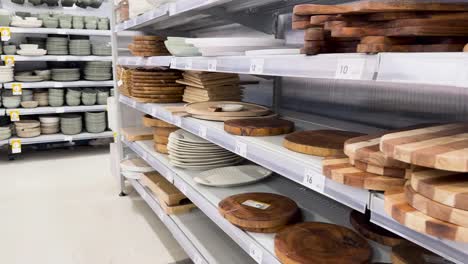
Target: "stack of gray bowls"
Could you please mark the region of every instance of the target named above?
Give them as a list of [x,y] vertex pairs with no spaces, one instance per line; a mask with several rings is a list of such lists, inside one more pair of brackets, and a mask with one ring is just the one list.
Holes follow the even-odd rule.
[[97,104],[100,105],[105,105],[107,104],[107,100],[109,96],[109,90],[107,89],[98,89],[97,94]]
[[62,115],[60,119],[61,132],[66,135],[74,135],[78,134],[82,132],[82,116],[77,114],[65,114],[67,115]]
[[68,36],[56,36],[52,37],[48,37],[47,40],[46,44],[46,48],[48,55],[68,55]]
[[88,88],[83,90],[81,96],[82,100],[81,100],[84,105],[95,105],[97,101],[97,90]]
[[74,29],[84,29],[84,17],[82,16],[73,16],[72,19],[72,25]]
[[28,90],[24,89],[23,91],[22,89],[21,100],[23,102],[30,101],[34,101],[33,98],[33,92],[32,90]]
[[51,69],[52,79],[52,80],[57,81],[76,81],[80,79],[80,69],[78,68],[55,68]]
[[105,131],[107,127],[106,112],[86,112],[85,115],[85,124],[87,132],[92,133],[101,133]]
[[110,45],[105,43],[95,43],[93,44],[92,45],[92,54],[98,56],[111,56],[112,54],[112,50]]
[[80,88],[69,88],[67,89],[66,100],[66,104],[70,106],[79,106],[81,103],[81,96],[82,92]]
[[48,93],[48,97],[49,105],[53,107],[57,107],[65,105],[64,104],[64,89],[58,89],[50,88]]
[[12,91],[10,90],[4,90],[2,94],[2,103],[3,107],[10,109],[13,108],[17,108],[20,106],[22,97],[19,95],[13,95]]
[[47,106],[49,105],[48,90],[36,90],[34,93],[33,97],[34,101],[36,101],[38,102],[38,106]]
[[0,141],[3,140],[10,138],[12,135],[12,131],[10,125],[3,125],[5,126],[0,126]]
[[89,39],[71,39],[69,42],[69,51],[70,55],[82,56],[86,56],[91,55],[91,44]]
[[103,81],[112,79],[112,62],[110,61],[89,61],[91,62],[87,62],[84,68],[84,79],[94,81]]

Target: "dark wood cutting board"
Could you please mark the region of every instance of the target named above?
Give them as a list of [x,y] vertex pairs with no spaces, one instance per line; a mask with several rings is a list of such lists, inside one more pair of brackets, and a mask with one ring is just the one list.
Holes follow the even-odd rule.
[[323,157],[341,155],[343,154],[343,150],[344,142],[349,139],[355,137],[362,136],[363,134],[354,132],[334,130],[314,130],[310,131],[303,131],[295,132],[286,136],[284,141],[283,146],[293,151],[311,155],[319,156]]
[[350,215],[350,222],[354,229],[359,233],[366,238],[374,241],[380,244],[388,246],[393,247],[400,244],[405,242],[406,240],[395,234],[385,229],[370,222],[370,215],[363,214],[357,211],[352,211]]
[[405,243],[392,248],[392,257],[391,255],[392,264],[425,264],[446,263],[452,263],[439,256],[421,247],[411,243]]
[[345,227],[326,223],[316,222],[306,222],[287,227],[275,235],[275,254],[283,264],[313,263],[316,264],[350,264],[367,263],[371,260],[372,254],[371,248],[366,240],[353,231]]
[[224,122],[224,130],[232,134],[242,136],[272,136],[286,134],[291,133],[294,129],[294,122],[282,119],[276,118],[259,118],[255,119],[241,119],[229,120]]
[[219,211],[221,215],[233,224],[241,228],[245,228],[251,231],[255,230],[264,231],[278,231],[275,229],[287,225],[285,224],[290,224],[292,219],[297,219],[297,215],[299,211],[297,204],[290,198],[276,194],[268,193],[245,193],[243,194],[233,195],[222,200],[219,204]]

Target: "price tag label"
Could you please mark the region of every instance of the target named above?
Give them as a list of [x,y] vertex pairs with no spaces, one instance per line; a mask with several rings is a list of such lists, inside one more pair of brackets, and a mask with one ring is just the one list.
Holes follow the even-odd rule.
[[315,173],[313,170],[309,169],[305,169],[303,181],[303,184],[307,187],[318,192],[323,193],[325,188],[325,176],[320,174]]
[[174,115],[173,117],[172,115],[172,120],[173,124],[179,127],[181,127],[182,120],[180,116],[178,116]]
[[15,64],[15,57],[11,55],[6,55],[4,58],[5,65],[8,66],[13,67]]
[[184,66],[185,69],[188,70],[192,69],[193,63],[192,59],[186,59],[186,62]]
[[19,139],[13,139],[10,141],[11,149],[12,153],[15,154],[21,153],[21,140]]
[[342,59],[338,60],[337,68],[336,71],[335,75],[335,79],[360,80],[362,77],[365,65],[365,59],[359,59],[356,58],[352,59]]
[[22,83],[13,83],[12,86],[12,91],[13,95],[22,95]]
[[13,122],[20,121],[20,115],[19,110],[13,110],[11,111],[10,112],[10,120]]
[[57,61],[67,61],[67,57],[63,56],[57,56]]
[[117,132],[113,132],[114,142],[115,144],[117,142],[118,138],[118,133]]
[[161,210],[160,209],[158,215],[161,221],[164,222],[165,222],[166,218],[165,220],[165,215],[163,211]]
[[64,136],[64,141],[67,142],[72,142],[73,140],[73,136]]
[[1,37],[1,41],[9,41],[11,38],[11,31],[9,27],[1,27],[0,29]]
[[136,108],[137,102],[136,101],[132,101],[131,104],[133,108]]
[[63,87],[63,83],[59,82],[55,82],[54,85],[55,88],[62,88]]
[[67,34],[67,31],[63,29],[57,29],[57,34]]
[[263,73],[264,65],[264,59],[252,59],[250,65],[250,73],[253,74],[261,74]]
[[239,141],[236,141],[235,152],[237,154],[243,157],[246,157],[247,155],[247,144]]
[[217,69],[217,60],[208,60],[207,66],[207,70],[210,71],[216,71]]
[[255,244],[251,244],[249,248],[249,255],[258,263],[262,263],[263,257],[263,253],[261,249],[257,246]]
[[199,127],[198,134],[200,137],[205,138],[206,138],[207,134],[207,127],[200,125]]
[[136,62],[136,65],[139,66],[145,66],[145,59],[141,57],[139,57]]
[[157,117],[158,115],[158,109],[156,108],[152,108],[151,110],[151,114],[153,117]]
[[177,59],[178,58],[174,57],[171,59],[171,63],[170,67],[172,68],[176,68],[177,66]]
[[65,113],[65,108],[63,107],[60,107],[56,108],[56,113]]

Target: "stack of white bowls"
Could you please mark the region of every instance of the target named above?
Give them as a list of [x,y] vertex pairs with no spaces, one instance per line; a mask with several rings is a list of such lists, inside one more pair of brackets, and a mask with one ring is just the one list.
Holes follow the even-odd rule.
[[91,55],[91,44],[89,39],[71,39],[69,42],[69,51],[70,55],[82,56]]
[[82,91],[82,103],[85,105],[95,105],[97,101],[97,92],[95,89],[91,89],[87,88]]
[[35,120],[22,120],[24,121],[19,121],[15,123],[16,134],[18,137],[25,138],[29,138],[36,137],[40,135],[41,135],[41,131],[40,122]]
[[21,99],[22,102],[27,101],[34,101],[33,98],[33,91],[31,90],[22,90]]
[[79,106],[81,103],[81,95],[82,93],[80,88],[69,88],[67,89],[66,100],[66,104],[70,106]]
[[55,134],[60,132],[60,119],[59,117],[47,116],[42,116],[39,118],[41,125],[41,133],[44,134]]
[[107,104],[107,100],[109,96],[109,90],[107,89],[98,89],[97,96],[97,104],[100,105],[105,105]]
[[12,132],[10,126],[11,125],[7,125],[5,126],[0,126],[0,140],[4,140],[10,138],[12,136]]
[[17,95],[13,95],[11,90],[4,90],[2,96],[2,103],[4,107],[9,109],[13,108],[17,108],[20,106],[21,102],[21,96]]
[[12,82],[14,79],[14,68],[10,66],[0,66],[0,83]]
[[86,114],[85,112],[85,124],[87,132],[92,133],[101,133],[105,131],[107,127],[106,112],[94,112],[96,113],[91,112],[87,112]]
[[53,37],[48,37],[47,40],[46,44],[46,48],[48,55],[68,55],[68,37],[66,36],[55,36]]
[[75,135],[81,133],[82,129],[82,116],[77,114],[66,114],[68,115],[63,115],[60,119],[61,132],[66,135]]
[[64,104],[64,89],[58,89],[50,88],[48,92],[48,97],[49,105],[53,107],[57,107],[65,105]]
[[34,101],[37,101],[39,106],[47,106],[49,105],[48,92],[47,90],[37,90],[36,92],[35,90],[33,97]]

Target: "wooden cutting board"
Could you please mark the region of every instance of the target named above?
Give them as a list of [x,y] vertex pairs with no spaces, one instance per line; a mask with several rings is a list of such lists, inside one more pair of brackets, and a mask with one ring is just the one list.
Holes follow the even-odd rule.
[[312,131],[303,131],[295,132],[286,136],[284,141],[283,146],[293,151],[311,155],[324,157],[328,156],[343,155],[343,150],[344,142],[349,139],[355,137],[362,136],[363,134],[354,132],[334,130],[314,130]]
[[416,165],[444,170],[464,172],[468,172],[468,123],[457,123],[453,124],[449,124],[429,127],[388,134],[381,137],[380,149],[384,154],[398,160]]
[[266,231],[280,227],[282,227],[291,222],[291,219],[296,218],[299,211],[297,204],[294,201],[287,197],[276,194],[268,193],[244,193],[231,196],[224,199],[218,205],[220,214],[233,224],[241,228],[256,229]]
[[161,175],[157,172],[150,172],[148,173],[144,173],[141,179],[142,183],[149,188],[152,192],[156,194],[160,200],[164,201],[167,205],[172,206],[178,205],[184,202],[182,201],[189,199],[172,184]]
[[169,137],[170,134],[175,131],[179,129],[178,127],[155,127],[153,131],[154,132],[154,136],[165,137]]
[[310,263],[319,264],[348,264],[369,263],[372,257],[372,250],[366,240],[353,231],[345,227],[326,223],[316,222],[306,222],[287,227],[276,234],[274,243],[276,256],[280,259],[281,263],[288,264]]
[[395,234],[385,229],[370,222],[370,215],[363,214],[355,210],[350,213],[350,222],[354,229],[359,233],[366,238],[374,241],[380,244],[388,246],[393,247],[400,244],[405,242],[406,240]]
[[133,39],[135,41],[163,41],[164,39],[163,37],[157,36],[134,36]]
[[224,122],[224,130],[232,134],[242,136],[272,136],[284,134],[288,134],[294,130],[294,122],[282,119],[276,118],[259,118],[255,119],[245,119],[229,120]]
[[144,115],[142,118],[143,124],[144,126],[149,127],[157,127],[161,128],[165,127],[170,128],[177,128],[177,126],[171,124],[161,120],[153,117],[149,115]]
[[468,45],[467,43],[464,47],[463,52],[468,52]]
[[456,241],[466,243],[468,242],[468,228],[459,226],[433,218],[419,211],[408,204],[403,189],[396,189],[385,192],[385,210],[394,220],[407,227],[421,233],[437,237],[438,238]]
[[376,166],[362,161],[356,160],[355,160],[350,163],[360,170],[375,174],[389,177],[404,178],[406,177],[407,173],[407,169],[385,167],[382,167]]
[[154,144],[154,148],[156,152],[164,154],[169,154],[167,147],[167,144],[156,144],[158,143]]
[[388,177],[370,173],[360,170],[351,165],[348,158],[329,157],[324,159],[322,163],[323,167],[323,174],[334,181],[353,187],[371,190],[383,191],[403,186],[406,180],[400,178]]
[[468,210],[468,175],[465,173],[460,173],[429,169],[419,169],[412,172],[410,182],[413,189],[420,194],[436,202],[444,204],[451,207],[463,210]]
[[[204,120],[215,121],[224,122],[229,120],[238,119],[245,119],[245,117],[235,117],[229,116],[230,117],[217,116],[212,116],[196,115],[192,115],[191,117]],[[277,117],[277,114],[271,113],[267,113],[267,114],[263,116],[253,117],[248,117],[252,119],[259,118],[273,118]]]
[[391,259],[393,264],[425,264],[446,263],[452,263],[439,256],[421,247],[411,243],[405,243],[392,248]]
[[427,215],[436,219],[454,224],[468,228],[468,210],[462,210],[444,205],[444,204],[433,201],[418,193],[412,188],[410,184],[405,184],[405,190],[406,200],[411,206]]
[[159,136],[155,136],[154,138],[154,142],[158,144],[163,144],[167,145],[169,142],[169,141],[168,137]]
[[134,142],[134,141],[151,140],[153,139],[153,133],[152,129],[143,127],[130,127],[128,128],[122,128],[121,130],[121,134],[125,137],[127,141]]
[[138,102],[143,103],[175,103],[182,102],[182,97],[178,98],[165,99],[147,98],[136,97],[132,96],[133,99]]
[[[213,102],[203,102],[187,104],[185,107],[186,112],[193,115],[207,116],[230,117],[245,117],[262,116],[267,114],[271,111],[266,107],[259,105],[241,102],[225,101],[217,101]],[[224,104],[230,105],[228,104],[243,105],[243,110],[236,112],[214,112],[210,110],[210,107],[215,107],[221,105],[225,105]]]

